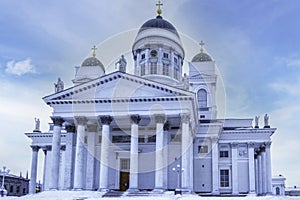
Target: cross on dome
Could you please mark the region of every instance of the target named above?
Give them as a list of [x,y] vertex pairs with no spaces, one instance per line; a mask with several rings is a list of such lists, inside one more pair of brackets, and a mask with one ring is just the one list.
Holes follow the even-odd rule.
[[96,51],[97,49],[95,45],[94,44],[93,48],[91,48],[93,51],[93,57],[96,57]]
[[158,1],[158,3],[156,5],[158,8],[157,12],[159,16],[160,16],[162,12],[161,7],[162,6],[164,5],[160,2],[162,1]]
[[201,42],[199,43],[201,47],[200,51],[202,54],[204,50],[203,47],[205,44],[201,39]]

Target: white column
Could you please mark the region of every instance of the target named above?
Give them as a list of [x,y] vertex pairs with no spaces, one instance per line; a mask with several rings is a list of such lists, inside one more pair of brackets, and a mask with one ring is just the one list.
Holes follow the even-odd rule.
[[248,166],[249,170],[249,194],[255,194],[255,169],[254,152],[254,143],[249,143],[248,146],[248,160],[249,168]]
[[67,125],[66,128],[67,133],[66,134],[66,142],[65,161],[65,169],[64,174],[65,172],[64,181],[64,189],[69,190],[73,188],[73,149],[74,139],[75,129],[75,125]]
[[237,149],[238,145],[236,143],[232,143],[231,146],[232,162],[232,194],[234,194],[234,195],[239,193],[238,188],[238,175],[237,156],[238,154]]
[[130,153],[130,170],[129,191],[131,192],[138,191],[138,161],[139,163],[138,156],[138,125],[141,119],[139,115],[132,115],[130,116],[131,124],[131,134]]
[[110,116],[100,116],[100,120],[102,124],[102,132],[101,151],[100,170],[100,176],[99,187],[99,191],[107,191],[109,190],[108,185],[108,170],[109,154],[110,134],[110,123],[112,122],[113,118]]
[[257,152],[255,152],[255,186],[256,194],[258,194],[258,183],[259,185],[258,180],[258,161]]
[[156,148],[155,167],[155,190],[158,191],[163,191],[163,167],[164,159],[163,154],[164,136],[163,137],[164,130],[163,130],[166,119],[165,115],[161,114],[163,115],[155,115],[156,127]]
[[52,118],[54,124],[53,131],[52,144],[51,161],[50,184],[49,189],[52,190],[56,190],[58,189],[59,177],[59,168],[60,158],[61,138],[61,133],[62,123],[65,121],[60,117],[51,117],[51,120]]
[[182,126],[181,124],[182,134],[182,167],[184,171],[183,170],[182,177],[182,189],[188,192],[192,191],[191,190],[190,183],[190,161],[189,148],[191,144],[190,122],[190,115],[188,114],[181,114],[181,120]]
[[263,192],[262,176],[262,159],[261,152],[259,152],[258,157],[258,193],[260,196]]
[[76,190],[82,190],[84,186],[84,154],[85,148],[84,143],[85,131],[85,127],[87,120],[85,117],[78,117],[80,116],[76,117],[75,118],[77,126],[77,130],[76,147],[75,161],[74,174],[74,185],[73,189]]
[[96,138],[98,126],[95,124],[90,124],[92,125],[88,125],[87,130],[88,131],[87,136],[87,152],[86,171],[86,189],[89,190],[94,190],[95,188],[94,175],[95,177],[95,158]]
[[167,190],[168,188],[168,150],[169,134],[169,129],[170,127],[169,122],[166,122],[164,125],[164,131],[163,135],[164,139],[163,141],[164,145],[163,150],[163,181],[163,186],[164,190]]
[[47,147],[46,146],[42,148],[44,155],[44,159],[43,174],[43,186],[42,190],[45,191],[46,187],[45,188],[46,178],[46,173],[47,159]]
[[35,146],[31,146],[32,150],[32,156],[31,169],[30,184],[29,193],[32,194],[36,193],[36,186],[37,172],[38,156],[38,152],[40,148],[41,147]]
[[212,156],[212,194],[214,195],[218,195],[220,194],[219,189],[219,173],[220,175],[219,168],[219,152],[218,143],[218,139],[217,137],[213,137],[214,138],[211,138]]
[[271,162],[271,155],[270,150],[271,142],[269,142],[264,145],[266,145],[265,149],[266,153],[266,169],[267,171],[266,176],[267,182],[266,180],[267,184],[267,188],[266,193],[267,195],[271,195],[272,193],[272,179]]
[[262,164],[262,194],[265,195],[267,191],[267,177],[266,162],[266,155],[265,148],[263,145],[263,151],[261,152]]

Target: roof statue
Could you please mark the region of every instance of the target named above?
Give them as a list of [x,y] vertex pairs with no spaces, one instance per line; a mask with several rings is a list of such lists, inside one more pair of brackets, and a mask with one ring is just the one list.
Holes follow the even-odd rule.
[[189,81],[188,77],[186,73],[184,73],[183,80],[183,89],[185,90],[189,90]]
[[34,132],[40,132],[40,122],[39,118],[34,118],[35,122],[35,127]]
[[55,91],[56,93],[64,90],[64,83],[63,82],[59,77],[57,83],[54,83],[55,89]]
[[260,116],[255,116],[255,128],[259,128],[259,120]]
[[119,68],[117,69],[122,72],[126,72],[126,68],[127,62],[124,56],[125,55],[121,55],[121,57],[118,62],[115,63],[115,66]]
[[266,114],[265,113],[264,120],[264,128],[270,128],[269,121],[269,116]]

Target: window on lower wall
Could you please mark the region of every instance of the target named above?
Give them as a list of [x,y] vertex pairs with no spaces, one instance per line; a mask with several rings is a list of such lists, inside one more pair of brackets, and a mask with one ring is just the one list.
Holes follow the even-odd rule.
[[221,169],[220,172],[220,187],[229,187],[229,170],[227,169]]
[[208,146],[198,146],[198,153],[208,153]]
[[228,158],[229,156],[229,152],[225,150],[226,151],[220,151],[220,158]]

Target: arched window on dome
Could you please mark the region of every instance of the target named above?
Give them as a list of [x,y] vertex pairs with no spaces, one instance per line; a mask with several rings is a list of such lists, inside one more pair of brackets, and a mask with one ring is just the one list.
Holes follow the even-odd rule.
[[198,104],[200,108],[207,108],[207,91],[204,89],[200,89],[197,94]]
[[167,75],[168,77],[169,73],[169,66],[167,64],[163,64],[163,75]]

